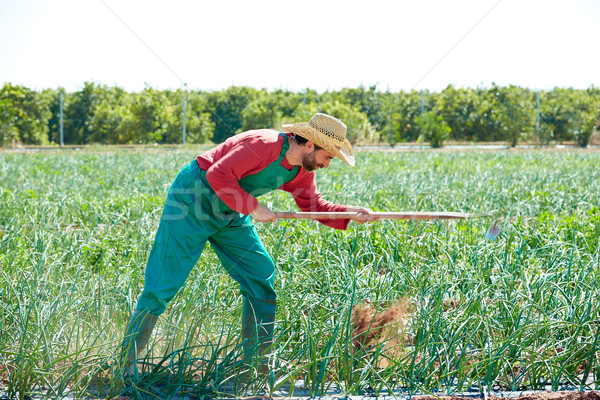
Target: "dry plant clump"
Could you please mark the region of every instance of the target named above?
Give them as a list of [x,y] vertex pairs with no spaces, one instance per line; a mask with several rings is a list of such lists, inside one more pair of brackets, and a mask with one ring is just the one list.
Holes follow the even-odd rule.
[[368,301],[364,304],[356,305],[352,308],[351,321],[353,328],[353,338],[352,343],[354,351],[363,349],[367,349],[373,345],[389,340],[388,347],[396,347],[392,345],[404,344],[408,344],[408,339],[404,333],[408,320],[411,309],[410,303],[408,299],[402,298],[392,306],[379,313],[370,305]]
[[445,299],[443,302],[443,310],[444,312],[454,310],[458,307],[459,302],[457,300],[451,299]]

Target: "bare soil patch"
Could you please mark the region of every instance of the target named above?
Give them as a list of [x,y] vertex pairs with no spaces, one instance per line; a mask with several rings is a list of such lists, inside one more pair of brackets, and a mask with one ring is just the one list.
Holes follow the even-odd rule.
[[[516,397],[512,397],[509,399],[528,400],[600,400],[600,393],[596,391],[580,392],[582,391],[562,391],[558,392],[550,392],[528,393]],[[441,396],[437,397],[431,396],[416,396],[411,399],[418,400],[462,400],[466,398],[473,398],[473,396],[464,397],[457,395],[455,396]],[[479,397],[488,400],[506,400],[506,397],[501,397],[493,395],[486,396],[482,395]]]

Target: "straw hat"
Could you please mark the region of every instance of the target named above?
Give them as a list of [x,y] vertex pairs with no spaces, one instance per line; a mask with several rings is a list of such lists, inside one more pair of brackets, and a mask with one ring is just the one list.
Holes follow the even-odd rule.
[[355,161],[354,154],[351,143],[346,138],[347,127],[342,121],[326,114],[318,113],[311,118],[309,122],[303,122],[299,123],[282,125],[283,128],[308,140],[339,158],[351,166],[355,166]]

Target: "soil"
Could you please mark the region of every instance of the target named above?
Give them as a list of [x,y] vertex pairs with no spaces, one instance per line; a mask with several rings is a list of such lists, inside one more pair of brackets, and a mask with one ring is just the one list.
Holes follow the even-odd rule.
[[[600,400],[600,393],[596,391],[583,392],[577,391],[562,391],[560,392],[544,392],[523,394],[523,395],[516,397],[512,397],[509,399],[522,400]],[[438,397],[430,396],[416,396],[411,399],[418,400],[463,400],[467,398],[473,398],[472,396],[468,397],[456,396],[442,396]],[[508,398],[491,395],[489,396],[483,396],[483,395],[478,398],[484,398],[487,400],[505,400]]]
[[[511,397],[510,400],[600,400],[600,393],[595,391],[584,392],[576,391],[562,391],[560,392],[543,392],[526,394],[516,397]],[[437,397],[431,396],[416,396],[412,397],[412,400],[460,400],[478,398],[489,400],[505,400],[508,398],[491,395],[489,396],[482,396],[478,397],[472,396],[462,397],[464,396],[441,396]],[[250,397],[244,398],[241,400],[277,400],[273,398],[262,396],[254,396]],[[130,400],[130,398],[121,396],[111,399],[114,400]]]

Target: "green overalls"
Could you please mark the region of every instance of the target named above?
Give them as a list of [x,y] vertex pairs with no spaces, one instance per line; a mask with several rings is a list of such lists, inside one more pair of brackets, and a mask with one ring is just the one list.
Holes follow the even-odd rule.
[[[144,347],[157,319],[182,286],[201,255],[208,240],[229,275],[239,283],[244,299],[243,307],[242,336],[248,346],[258,339],[263,349],[272,335],[276,308],[276,294],[273,287],[275,267],[248,216],[231,210],[215,193],[206,179],[206,171],[201,170],[194,160],[179,172],[168,193],[163,213],[146,267],[144,288],[129,326],[124,346],[128,347],[136,338],[137,353]],[[293,179],[298,171],[298,165],[289,171],[281,165],[289,146],[288,137],[282,134],[284,141],[278,159],[256,174],[247,176],[238,181],[241,187],[255,197],[274,190]]]

